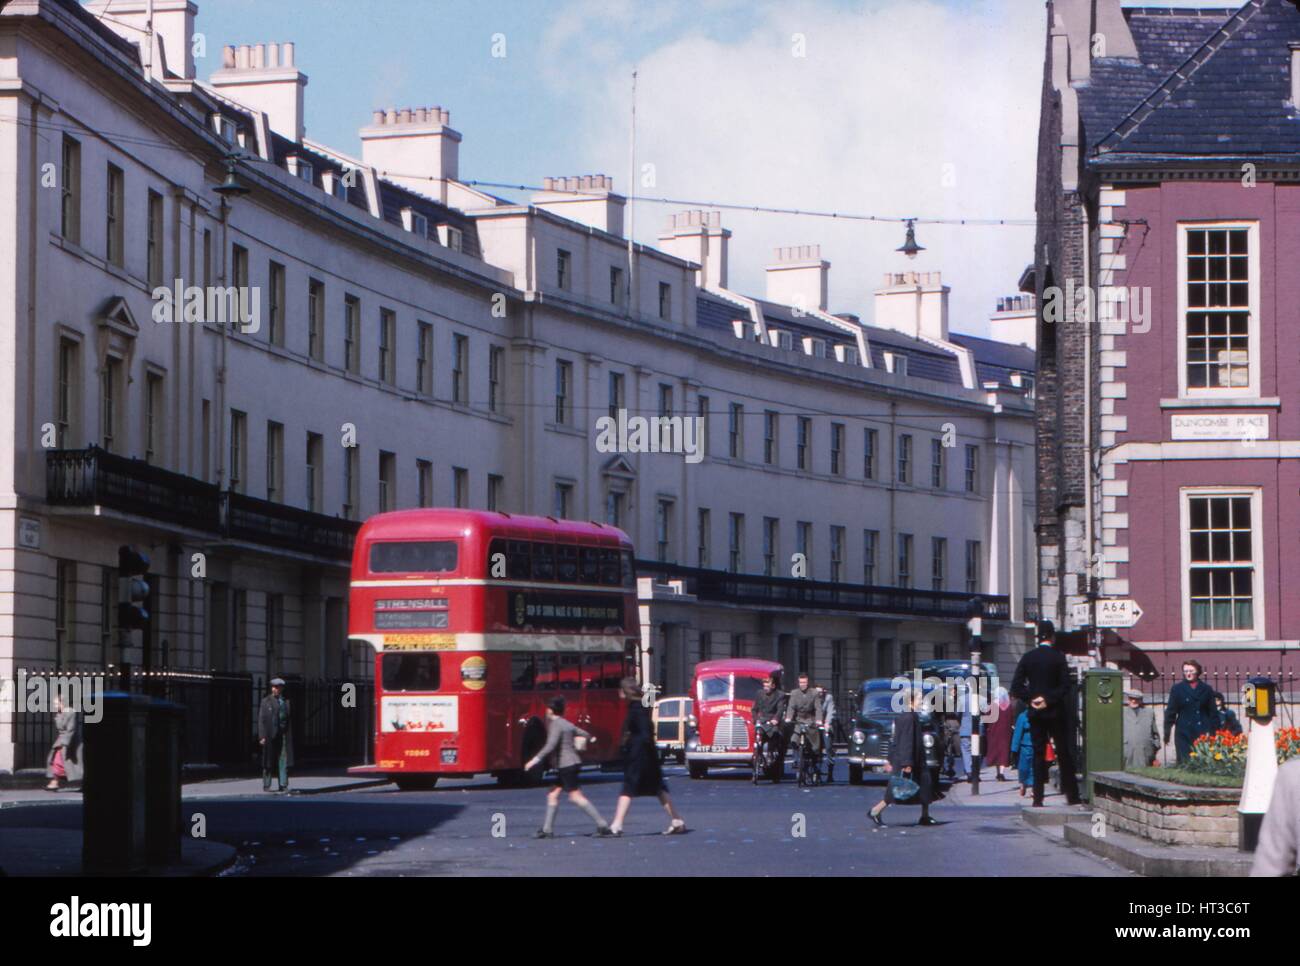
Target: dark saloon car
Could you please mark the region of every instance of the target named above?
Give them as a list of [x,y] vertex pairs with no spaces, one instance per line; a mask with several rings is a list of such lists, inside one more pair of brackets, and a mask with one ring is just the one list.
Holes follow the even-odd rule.
[[[894,722],[902,707],[902,697],[896,699],[904,680],[900,678],[878,678],[865,681],[858,694],[858,709],[852,720],[848,746],[849,778],[851,784],[861,784],[865,769],[881,769],[888,761],[893,736]],[[927,751],[927,763],[937,772],[943,750],[938,742],[939,715],[922,714],[922,729]],[[933,687],[923,685],[927,694]],[[907,686],[911,686],[911,679],[906,679]]]

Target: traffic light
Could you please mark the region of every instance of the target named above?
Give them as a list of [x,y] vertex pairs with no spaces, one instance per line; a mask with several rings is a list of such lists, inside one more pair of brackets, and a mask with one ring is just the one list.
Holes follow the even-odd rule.
[[148,572],[150,562],[148,557],[129,546],[120,546],[118,553],[119,593],[118,624],[121,629],[134,629],[147,627],[150,616],[146,606],[151,587],[143,578]]

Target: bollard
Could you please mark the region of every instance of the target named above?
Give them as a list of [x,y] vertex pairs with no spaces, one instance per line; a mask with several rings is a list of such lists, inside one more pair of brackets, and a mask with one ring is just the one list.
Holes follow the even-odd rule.
[[181,706],[155,698],[148,709],[147,748],[147,780],[144,806],[146,829],[146,854],[150,865],[166,865],[178,863],[181,857],[182,804],[181,799],[181,730],[183,719]]
[[146,864],[146,740],[148,700],[145,696],[110,691],[103,696],[103,715],[99,722],[85,724],[85,768],[83,784],[83,842],[82,859],[83,871],[125,873],[142,870]]

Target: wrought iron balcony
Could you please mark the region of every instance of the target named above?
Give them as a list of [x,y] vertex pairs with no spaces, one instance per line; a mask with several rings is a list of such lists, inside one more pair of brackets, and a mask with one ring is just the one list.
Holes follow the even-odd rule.
[[55,450],[47,452],[47,503],[58,506],[101,506],[221,537],[345,561],[349,559],[359,523],[222,490],[215,485],[93,447],[85,450]]
[[[701,600],[760,606],[893,614],[966,620],[973,595],[930,590],[896,588],[736,573],[682,566],[654,561],[637,560],[637,575],[684,581],[686,591]],[[1010,602],[1006,595],[979,595],[984,603],[984,618],[996,621],[1009,621]]]

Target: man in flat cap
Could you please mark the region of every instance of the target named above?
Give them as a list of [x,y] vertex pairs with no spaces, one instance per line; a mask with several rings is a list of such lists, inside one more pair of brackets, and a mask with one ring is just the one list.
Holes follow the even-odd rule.
[[1126,706],[1123,712],[1123,744],[1125,769],[1148,767],[1152,765],[1161,746],[1160,735],[1157,726],[1154,709],[1145,707],[1142,692],[1136,689],[1125,689]]
[[262,757],[262,775],[264,791],[271,791],[272,772],[278,768],[278,791],[283,793],[288,791],[288,768],[293,764],[292,739],[289,700],[282,694],[285,683],[282,678],[276,677],[271,680],[271,692],[261,701],[258,717],[258,734]]

